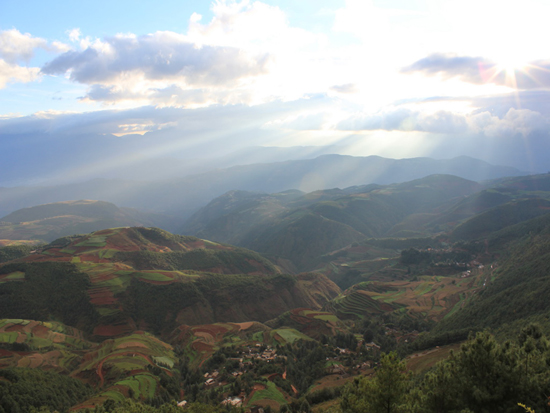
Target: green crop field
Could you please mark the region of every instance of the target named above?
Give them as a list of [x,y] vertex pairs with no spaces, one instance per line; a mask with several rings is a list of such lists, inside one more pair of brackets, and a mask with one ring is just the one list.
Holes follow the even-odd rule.
[[282,393],[280,392],[275,384],[271,382],[266,382],[266,389],[256,391],[251,399],[248,401],[247,406],[248,407],[252,406],[259,401],[267,399],[276,401],[281,406],[287,403]]
[[156,281],[171,281],[174,279],[163,274],[161,274],[157,272],[148,272],[142,271],[144,272],[138,272],[134,273],[136,277],[147,280]]
[[305,335],[294,329],[276,329],[271,332],[272,337],[273,335],[278,334],[284,341],[288,343],[292,343],[297,340],[301,339],[306,340],[311,340],[311,338]]

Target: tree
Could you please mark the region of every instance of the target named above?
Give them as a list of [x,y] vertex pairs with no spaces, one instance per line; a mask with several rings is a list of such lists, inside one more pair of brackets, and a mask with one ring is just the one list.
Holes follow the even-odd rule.
[[422,404],[426,412],[461,412],[467,409],[478,413],[511,412],[518,412],[518,402],[535,407],[537,411],[550,411],[546,403],[546,392],[550,385],[550,375],[548,368],[550,356],[546,339],[536,329],[529,325],[518,338],[521,346],[508,342],[500,345],[489,332],[479,332],[466,343],[462,345],[460,352],[452,353],[447,360],[439,364],[426,375],[422,383]]
[[405,365],[404,361],[400,360],[395,352],[382,355],[379,368],[376,371],[375,377],[371,379],[364,377],[357,379],[350,385],[346,387],[342,396],[342,400],[341,407],[344,413],[388,413],[399,412],[405,400],[405,396],[410,383],[410,378],[409,374],[405,372]]

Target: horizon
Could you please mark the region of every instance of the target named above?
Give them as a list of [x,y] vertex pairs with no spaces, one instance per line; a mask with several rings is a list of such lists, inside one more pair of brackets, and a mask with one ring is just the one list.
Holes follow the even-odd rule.
[[[167,0],[159,2],[82,2],[77,10],[67,0],[51,5],[36,1],[27,2],[25,11],[16,3],[0,5],[0,159],[4,166],[0,186],[41,185],[129,175],[147,167],[163,168],[163,159],[225,159],[232,166],[253,161],[242,154],[247,153],[263,162],[315,157],[315,151],[357,156],[378,156],[395,159],[426,157],[445,160],[464,155],[496,165],[513,167],[529,173],[544,173],[550,169],[550,99],[550,58],[539,45],[550,6],[541,0],[506,3],[491,1],[482,3],[423,0],[413,1],[308,0],[295,4],[287,0],[188,2]],[[252,152],[253,147],[281,149],[271,155]]]

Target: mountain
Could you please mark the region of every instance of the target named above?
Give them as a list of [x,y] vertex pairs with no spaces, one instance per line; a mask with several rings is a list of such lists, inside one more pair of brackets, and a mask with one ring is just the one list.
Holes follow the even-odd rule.
[[23,318],[47,321],[51,315],[65,324],[79,328],[99,337],[115,336],[146,328],[158,333],[167,333],[179,324],[201,324],[219,321],[265,321],[293,308],[302,307],[320,308],[324,303],[339,293],[338,287],[321,275],[288,276],[280,274],[280,270],[258,254],[249,250],[189,237],[176,236],[160,229],[138,227],[101,230],[88,235],[61,238],[31,254],[5,263],[0,268],[0,318]]
[[388,184],[421,178],[433,174],[451,174],[471,180],[495,179],[505,176],[517,176],[522,174],[518,169],[493,165],[471,158],[463,157],[446,160],[437,160],[428,158],[390,159],[376,156],[358,157],[339,155],[324,155],[313,159],[292,160],[281,162],[235,166],[166,180],[131,180],[95,179],[90,181],[43,187],[22,187],[0,188],[0,214],[7,214],[19,209],[36,205],[78,199],[95,199],[111,202],[117,205],[167,213],[184,219],[216,197],[232,190],[258,191],[270,193],[294,189],[308,192],[318,190],[370,184]]
[[550,213],[550,201],[538,198],[533,198],[509,202],[478,214],[456,227],[450,234],[451,238],[455,240],[461,239],[466,240],[473,240],[488,236],[502,229],[539,216]]
[[550,293],[550,213],[506,228],[491,234],[488,243],[489,253],[502,253],[500,260],[486,270],[484,288],[480,289],[467,306],[436,325],[428,337],[428,343],[441,343],[465,338],[469,331],[490,328],[497,331],[502,330],[505,336],[511,331],[533,322],[540,323],[547,332],[547,320],[550,315],[547,298]]
[[114,204],[101,201],[81,200],[79,201],[69,201],[35,206],[18,210],[0,219],[0,239],[7,239],[22,240],[37,239],[45,241],[51,241],[64,236],[95,231],[108,228],[127,226],[157,226],[165,228],[174,225],[175,218],[156,213],[148,213],[129,208],[119,208]]
[[[201,237],[176,235],[154,227],[117,227],[58,238],[44,246],[14,245],[0,249],[0,389],[12,398],[0,397],[0,407],[14,412],[16,404],[38,399],[52,401],[51,409],[93,409],[103,404],[108,411],[119,401],[130,399],[158,406],[173,399],[218,404],[240,397],[246,409],[260,406],[301,408],[337,397],[344,381],[374,373],[371,367],[379,353],[397,350],[405,354],[412,349],[461,341],[472,330],[490,328],[508,339],[533,320],[548,330],[550,223],[550,198],[545,176],[509,178],[479,183],[455,176],[438,174],[402,183],[362,185],[304,193],[296,189],[273,193],[232,190],[217,198],[196,213],[184,226]],[[124,216],[125,209],[105,202],[80,201],[29,208],[5,216],[5,227],[21,222],[42,224],[58,217],[80,217],[91,221]],[[408,363],[430,366],[447,354],[448,347],[411,355]],[[49,385],[23,397],[14,396],[24,387],[34,388],[47,380]],[[312,273],[287,274],[275,262],[296,270],[315,269]],[[243,245],[268,253],[270,260]],[[64,389],[75,389],[69,398]],[[21,412],[31,408],[19,404]]]
[[228,242],[258,251],[270,256],[288,259],[300,270],[312,269],[318,262],[320,256],[342,248],[368,237],[383,237],[408,216],[421,212],[429,212],[453,200],[459,199],[480,189],[479,183],[448,175],[434,175],[400,184],[381,186],[376,185],[319,191],[300,196],[296,193],[288,193],[267,195],[238,193],[231,192],[214,200],[188,220],[182,231],[221,242]]

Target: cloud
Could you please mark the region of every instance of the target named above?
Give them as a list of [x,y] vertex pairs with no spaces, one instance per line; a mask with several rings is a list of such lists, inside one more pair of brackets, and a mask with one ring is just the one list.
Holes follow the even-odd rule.
[[205,45],[201,46],[188,42],[185,36],[170,32],[158,32],[150,35],[138,36],[118,35],[93,44],[81,51],[69,51],[57,57],[42,68],[42,73],[50,75],[68,74],[71,80],[92,86],[85,98],[91,100],[114,102],[121,100],[146,99],[159,95],[159,90],[176,87],[182,90],[201,88],[221,89],[238,87],[240,83],[268,72],[269,54],[265,53],[253,55],[235,47],[213,46]]
[[241,1],[233,1],[219,0],[214,2],[211,8],[214,15],[213,19],[207,24],[201,24],[201,16],[195,13],[190,17],[188,37],[199,44],[212,44],[237,47],[245,50],[256,51],[269,50],[276,54],[311,46],[323,41],[325,37],[300,28],[290,26],[286,14],[279,7],[273,6],[257,1],[251,2],[247,0]]
[[167,80],[180,79],[191,85],[219,85],[233,82],[245,77],[258,75],[265,73],[269,55],[250,56],[236,48],[228,47],[205,46],[199,47],[186,41],[183,36],[172,32],[158,32],[154,34],[139,37],[118,35],[106,39],[101,48],[92,46],[83,51],[71,51],[63,54],[44,66],[42,70],[44,74],[62,74],[69,71],[71,79],[86,84],[99,83],[110,84],[129,74],[136,74],[147,80]]
[[[66,45],[60,42],[54,42],[50,44],[45,40],[41,38],[33,37],[28,33],[22,33],[15,29],[0,31],[0,88],[4,88],[8,83],[15,82],[20,82],[25,83],[33,81],[40,77],[40,69],[36,67],[28,67],[28,64],[34,56],[36,49],[43,49],[50,52],[58,52],[66,50]],[[18,65],[19,62],[24,62],[25,66]]]
[[264,125],[263,129],[281,129],[302,131],[313,130],[321,130],[327,122],[328,118],[326,113],[322,112],[316,113],[306,113],[298,115],[293,115],[284,119],[280,119],[268,122]]
[[22,61],[28,63],[34,56],[35,50],[40,48],[50,52],[59,52],[67,50],[67,46],[61,42],[57,42],[48,43],[45,39],[34,37],[28,33],[22,33],[15,29],[0,31],[0,57],[8,63],[13,64]]
[[520,109],[510,108],[504,116],[500,117],[485,111],[476,111],[469,114],[459,114],[442,110],[431,113],[426,113],[406,108],[399,107],[374,114],[358,114],[343,120],[335,128],[339,130],[362,131],[384,130],[386,131],[423,132],[456,136],[471,135],[482,135],[493,138],[504,138],[516,136],[526,136],[535,132],[547,132],[550,125],[550,119],[538,112],[527,109]]
[[502,117],[508,112],[510,108],[519,109],[527,109],[540,113],[544,116],[550,118],[550,91],[546,90],[528,90],[524,91],[519,91],[512,93],[499,95],[483,96],[460,98],[449,98],[459,100],[461,99],[469,101],[473,107],[483,108],[482,111],[487,111],[498,116]]
[[534,61],[520,68],[513,69],[503,67],[492,61],[482,57],[459,56],[452,54],[434,53],[400,70],[404,74],[418,73],[428,76],[439,76],[445,80],[456,78],[462,81],[475,84],[492,83],[498,85],[503,85],[519,89],[537,89],[550,87],[550,61],[544,60]]
[[36,80],[39,76],[40,68],[32,68],[24,67],[9,63],[1,59],[0,60],[0,89],[5,87],[7,83],[16,82],[27,83]]
[[[138,124],[151,125],[148,130],[165,130],[167,124],[175,125],[176,131],[170,134],[171,138],[184,140],[187,133],[198,133],[205,136],[212,131],[223,136],[234,134],[238,135],[248,128],[261,129],[265,123],[273,119],[287,118],[301,111],[312,113],[331,104],[331,100],[326,97],[316,99],[304,99],[291,102],[276,101],[255,106],[239,105],[215,105],[194,109],[170,107],[159,108],[152,106],[143,106],[138,108],[123,110],[104,110],[80,113],[47,111],[31,115],[0,119],[0,136],[16,136],[30,134],[47,134],[51,136],[65,136],[75,140],[77,136],[88,134],[106,135],[121,132],[120,126]],[[153,138],[151,144],[155,143]]]
[[218,0],[210,6],[214,17],[205,23],[196,12],[190,17],[188,30],[185,34],[163,31],[141,36],[123,34],[97,39],[86,37],[76,28],[67,33],[73,42],[78,42],[79,48],[62,54],[42,67],[42,73],[53,76],[64,75],[73,81],[90,86],[84,100],[115,104],[122,101],[134,101],[134,104],[183,105],[233,104],[238,103],[257,104],[280,98],[294,100],[312,92],[326,92],[329,85],[339,83],[318,72],[322,47],[327,43],[327,36],[291,26],[285,13],[280,8],[257,1],[234,1]]
[[350,94],[355,93],[357,92],[357,88],[355,84],[351,83],[346,83],[348,84],[336,85],[330,87],[330,90],[343,94]]
[[32,115],[0,119],[0,163],[5,167],[0,174],[0,184],[10,182],[9,175],[21,182],[30,177],[51,178],[55,176],[65,180],[90,179],[100,176],[109,176],[109,170],[134,161],[166,157],[185,159],[212,157],[229,153],[244,147],[272,144],[282,137],[293,139],[293,132],[288,130],[263,128],[265,124],[274,119],[286,119],[300,112],[315,113],[330,105],[332,101],[328,97],[287,102],[276,101],[252,106],[244,105],[214,105],[194,109],[146,106],[124,110],[103,110],[81,113],[55,112],[51,111],[36,113]]
[[35,48],[40,48],[48,50],[49,46],[46,40],[39,38],[33,37],[28,33],[23,34],[15,29],[0,31],[0,56],[7,62],[13,64],[20,61],[28,62],[34,55]]
[[66,32],[71,42],[78,42],[80,39],[82,35],[81,31],[79,28],[75,28],[70,30],[69,30]]

